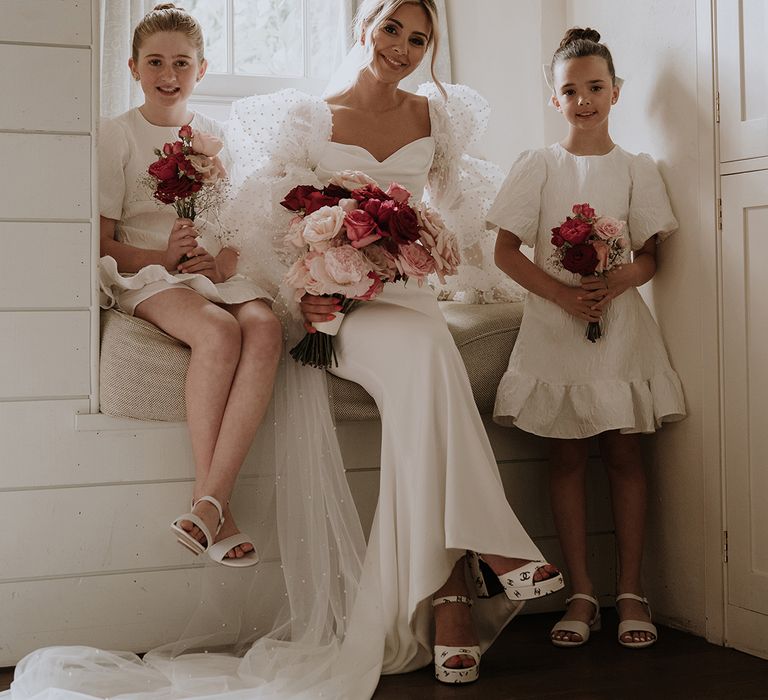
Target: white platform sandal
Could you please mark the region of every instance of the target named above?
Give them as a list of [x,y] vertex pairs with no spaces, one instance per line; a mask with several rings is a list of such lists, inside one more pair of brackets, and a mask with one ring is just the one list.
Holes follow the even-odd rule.
[[[618,640],[621,645],[628,648],[645,648],[655,644],[658,638],[658,634],[656,626],[652,623],[639,620],[633,620],[629,619],[620,622],[618,626]],[[626,641],[621,640],[623,635],[632,632],[645,632],[653,635],[653,639],[640,642]],[[638,601],[647,607],[649,618],[651,615],[651,609],[647,598],[630,593],[625,593],[616,596],[616,602],[627,599]]]
[[[560,647],[575,647],[583,645],[589,640],[591,632],[599,631],[601,628],[601,619],[599,603],[595,598],[586,594],[576,593],[565,600],[566,608],[572,600],[577,599],[588,601],[593,605],[596,612],[588,624],[578,620],[561,620],[554,625],[550,633],[550,638],[553,645]],[[573,634],[577,634],[581,636],[581,641],[574,641],[562,639],[555,639],[554,636],[557,632],[567,632]]]
[[480,555],[475,552],[467,551],[467,560],[472,578],[475,584],[479,597],[491,597],[503,591],[510,600],[517,601],[531,600],[551,594],[563,588],[564,584],[561,572],[540,581],[534,581],[534,577],[537,571],[548,563],[542,560],[531,561],[518,568],[499,576],[494,572],[488,563],[484,561]]
[[[458,647],[452,647],[440,645],[434,645],[434,664],[435,678],[442,683],[451,684],[464,684],[476,681],[479,677],[479,667],[481,655],[480,646]],[[432,600],[432,607],[450,603],[460,603],[471,607],[473,603],[472,599],[466,596],[457,595],[453,596],[442,596]],[[447,660],[456,656],[468,656],[474,659],[475,664],[468,668],[451,668],[444,665]]]
[[[219,517],[217,526],[215,532],[212,534],[202,519],[197,515],[191,511],[176,518],[171,524],[171,529],[176,535],[177,541],[195,554],[199,555],[207,551],[212,545],[224,522],[223,509],[219,501],[215,498],[211,496],[204,496],[192,503],[192,510],[200,501],[205,501],[212,504],[216,508]],[[196,539],[179,524],[183,521],[190,521],[202,531],[206,539],[206,544],[204,545]]]

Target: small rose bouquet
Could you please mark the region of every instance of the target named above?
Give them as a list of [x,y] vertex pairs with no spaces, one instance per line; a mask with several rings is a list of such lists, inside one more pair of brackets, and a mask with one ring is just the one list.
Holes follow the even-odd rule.
[[154,191],[153,196],[161,203],[174,205],[178,218],[187,218],[194,221],[196,216],[210,210],[216,210],[223,201],[225,195],[224,186],[227,174],[218,156],[223,147],[223,142],[215,136],[198,131],[194,132],[188,124],[180,128],[178,134],[180,140],[164,144],[162,149],[154,149],[158,159],[148,167],[149,179],[148,183]]
[[[596,216],[595,210],[587,203],[573,205],[572,210],[573,216],[568,216],[560,226],[553,228],[551,242],[555,248],[550,259],[554,267],[584,276],[593,275],[604,275],[622,260],[630,244],[628,240],[623,234],[626,222],[603,216]],[[586,338],[593,343],[603,335],[600,322],[591,321],[587,327]]]
[[295,292],[296,302],[306,294],[338,297],[341,308],[333,321],[312,324],[319,332],[309,333],[290,352],[295,361],[326,369],[337,362],[332,343],[344,317],[358,302],[374,299],[383,289],[385,283],[413,279],[421,286],[430,274],[436,274],[440,280],[455,273],[459,263],[457,239],[446,227],[439,215],[422,203],[410,206],[410,192],[393,182],[385,192],[367,175],[355,171],[346,171],[336,174],[327,186],[320,188],[304,185],[293,188],[280,204],[295,213],[285,239],[288,247],[299,255],[287,273],[285,281]]

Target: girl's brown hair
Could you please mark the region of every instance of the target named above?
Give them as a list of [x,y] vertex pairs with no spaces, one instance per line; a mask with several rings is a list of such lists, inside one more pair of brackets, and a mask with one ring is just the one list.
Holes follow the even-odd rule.
[[600,43],[601,34],[596,30],[588,27],[584,28],[573,27],[566,32],[552,58],[551,67],[552,73],[557,64],[570,59],[589,56],[599,56],[606,61],[612,81],[615,85],[616,77],[612,56],[606,44]]
[[159,32],[181,32],[188,38],[196,50],[198,62],[202,64],[204,60],[204,39],[202,29],[198,21],[184,10],[173,3],[160,3],[144,16],[134,29],[132,45],[132,57],[134,62],[138,62],[140,49],[146,39]]

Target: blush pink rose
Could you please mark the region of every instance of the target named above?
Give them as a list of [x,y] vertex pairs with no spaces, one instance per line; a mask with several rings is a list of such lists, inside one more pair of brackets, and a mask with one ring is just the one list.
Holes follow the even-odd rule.
[[341,230],[346,214],[340,206],[323,206],[304,218],[303,240],[309,245],[311,250],[323,251],[330,248],[332,239],[336,237]]
[[307,286],[307,291],[315,295],[332,294],[340,294],[348,298],[355,298],[365,295],[371,287],[371,281],[367,274],[371,271],[369,264],[361,252],[348,245],[343,245],[338,247],[330,248],[326,251],[313,257],[309,262],[309,273],[316,282]]
[[377,182],[364,173],[359,171],[350,170],[346,170],[337,173],[330,179],[329,184],[339,186],[351,192],[360,188],[370,185],[374,187],[378,187]]
[[303,233],[305,225],[303,217],[297,215],[297,216],[292,217],[289,223],[289,229],[284,239],[286,243],[300,249],[304,248],[306,244],[303,237]]
[[193,152],[211,157],[215,156],[223,149],[223,141],[215,136],[204,132],[195,131],[192,135],[192,140],[191,144]]
[[399,203],[407,203],[411,197],[411,193],[406,189],[397,183],[392,182],[386,192],[392,199]]
[[420,202],[415,209],[420,227],[421,240],[430,253],[435,263],[435,271],[441,283],[445,283],[445,276],[456,274],[460,262],[459,245],[456,236],[447,229],[441,216],[422,202]]
[[218,156],[209,157],[201,154],[192,154],[186,157],[199,175],[202,182],[206,184],[214,184],[221,179],[226,178],[226,171]]
[[358,209],[358,204],[357,200],[349,198],[343,198],[339,200],[338,205],[346,212],[350,212]]
[[597,236],[604,240],[608,240],[617,238],[622,235],[625,226],[625,222],[610,217],[604,216],[599,218],[598,218],[594,224],[594,230]]
[[363,248],[378,240],[382,237],[377,224],[373,217],[367,212],[363,210],[357,209],[346,213],[344,221],[347,237],[354,248]]
[[415,278],[421,287],[427,276],[435,272],[435,264],[434,260],[426,249],[418,243],[409,243],[398,247],[398,253],[396,258],[398,269],[401,275],[410,278]]
[[294,297],[295,301],[300,302],[306,291],[317,286],[317,281],[311,276],[309,268],[312,258],[322,254],[316,253],[309,253],[294,262],[287,272],[284,279],[286,284],[295,290]]
[[398,273],[397,261],[394,256],[388,251],[380,245],[372,245],[362,249],[362,251],[375,273],[385,281],[393,281]]
[[594,248],[597,255],[597,264],[595,270],[596,273],[601,273],[607,270],[610,249],[609,245],[603,241],[599,240],[594,240],[590,242]]

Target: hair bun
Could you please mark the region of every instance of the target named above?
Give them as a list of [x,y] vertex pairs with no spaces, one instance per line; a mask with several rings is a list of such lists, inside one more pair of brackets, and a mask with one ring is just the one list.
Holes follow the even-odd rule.
[[162,3],[155,6],[151,11],[153,12],[165,10],[170,10],[174,9],[178,10],[182,10],[182,8],[178,7],[173,3]]
[[573,27],[568,30],[561,41],[559,48],[561,49],[574,42],[580,40],[584,40],[591,41],[595,43],[599,43],[601,37],[600,33],[596,30],[588,27],[584,28]]

